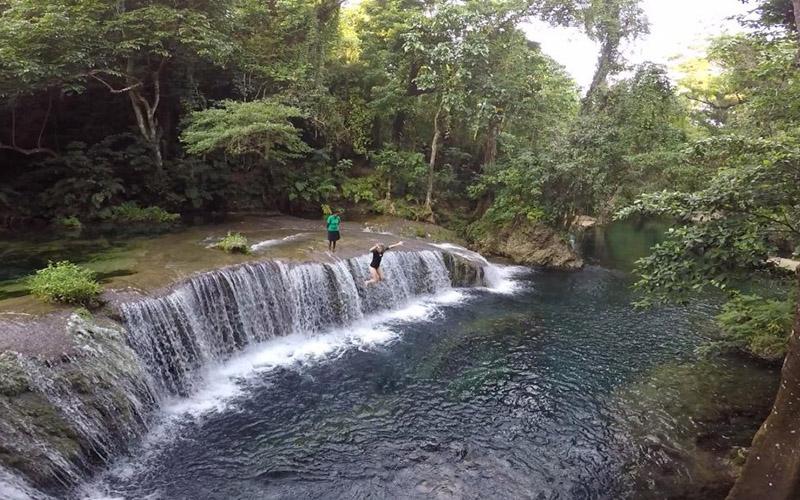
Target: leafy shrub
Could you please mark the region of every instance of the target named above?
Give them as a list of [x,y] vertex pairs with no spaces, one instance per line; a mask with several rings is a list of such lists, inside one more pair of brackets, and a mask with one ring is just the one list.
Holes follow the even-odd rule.
[[56,263],[49,263],[47,267],[38,271],[30,280],[30,287],[33,295],[50,302],[56,302],[78,304],[91,304],[101,292],[103,288],[95,281],[93,272],[68,261],[61,261]]
[[378,197],[378,181],[377,177],[370,175],[371,176],[348,178],[342,183],[341,190],[343,198],[351,201],[357,204],[363,201],[372,203],[376,201]]
[[773,361],[780,361],[785,356],[787,344],[792,327],[794,308],[794,301],[792,297],[786,300],[773,300],[754,295],[738,295],[724,305],[722,313],[716,318],[726,336],[726,341],[758,357]]
[[125,203],[111,207],[101,212],[101,218],[115,222],[148,223],[166,224],[176,222],[180,218],[179,214],[168,212],[161,208],[156,206],[141,208],[134,202],[125,202]]
[[117,160],[104,144],[98,144],[90,147],[80,142],[73,142],[68,145],[64,154],[58,157],[48,158],[37,162],[30,177],[25,182],[31,185],[43,185],[39,198],[42,212],[49,215],[67,215],[93,216],[106,204],[125,191],[122,180],[115,170],[114,166]]
[[226,252],[231,253],[241,253],[246,254],[250,252],[250,249],[247,238],[240,233],[233,233],[229,232],[220,242],[216,244],[216,247],[221,249]]

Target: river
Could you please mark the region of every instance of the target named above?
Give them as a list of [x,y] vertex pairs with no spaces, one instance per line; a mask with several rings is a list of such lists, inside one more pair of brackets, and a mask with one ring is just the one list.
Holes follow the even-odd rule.
[[632,307],[630,260],[647,245],[638,243],[634,229],[622,227],[593,242],[595,262],[577,274],[506,268],[506,278],[493,289],[448,290],[392,306],[391,311],[366,317],[355,324],[309,336],[297,334],[260,343],[226,362],[208,367],[190,396],[172,398],[133,457],[119,460],[74,495],[91,498],[238,499],[261,498],[723,498],[732,481],[728,459],[736,454],[737,446],[747,446],[771,402],[777,383],[776,371],[736,357],[703,358],[695,352],[714,334],[709,319],[716,311],[712,302],[699,300],[688,306],[641,311]]

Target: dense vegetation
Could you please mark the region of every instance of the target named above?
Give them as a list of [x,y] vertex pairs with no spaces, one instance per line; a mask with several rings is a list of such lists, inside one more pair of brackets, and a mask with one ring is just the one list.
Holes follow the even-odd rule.
[[[170,212],[271,208],[298,213],[316,213],[324,203],[359,204],[366,209],[417,218],[451,218],[456,213],[476,215],[456,220],[464,224],[484,215],[502,223],[521,217],[563,221],[578,213],[605,210],[619,195],[611,185],[630,154],[643,154],[655,140],[681,138],[679,105],[663,68],[639,67],[635,77],[608,89],[608,77],[624,69],[619,43],[646,31],[646,22],[635,0],[594,1],[506,0],[496,2],[437,0],[368,0],[343,8],[341,0],[225,0],[183,1],[13,0],[0,3],[0,98],[2,110],[0,214],[50,219],[75,217],[81,221],[100,218],[118,206],[158,206]],[[521,32],[519,24],[533,15],[555,24],[580,26],[603,46],[596,77],[583,103],[571,77]],[[599,156],[595,150],[643,105],[665,129],[649,137],[627,134],[623,142]]]
[[[179,213],[263,209],[317,215],[326,206],[355,206],[368,211],[442,222],[473,238],[516,225],[538,223],[566,229],[577,215],[668,218],[676,222],[664,243],[639,265],[644,303],[683,299],[706,288],[737,289],[756,272],[767,271],[766,256],[796,253],[800,235],[800,157],[797,29],[791,0],[754,0],[746,34],[715,39],[704,57],[682,62],[683,79],[674,83],[666,68],[648,63],[631,68],[622,55],[621,45],[647,32],[648,23],[637,0],[368,0],[346,5],[340,0],[124,0],[0,0],[0,217],[10,220],[40,219],[73,229],[96,220],[171,224]],[[770,357],[776,357],[775,329],[786,323],[790,308],[777,306],[789,296],[779,277],[767,276],[774,296],[733,295],[721,322],[740,348],[768,344]],[[586,92],[519,27],[530,18],[583,29],[600,47],[594,78]],[[775,316],[764,330],[762,320],[747,320],[736,312],[751,311],[749,317]],[[770,339],[751,339],[769,330]]]

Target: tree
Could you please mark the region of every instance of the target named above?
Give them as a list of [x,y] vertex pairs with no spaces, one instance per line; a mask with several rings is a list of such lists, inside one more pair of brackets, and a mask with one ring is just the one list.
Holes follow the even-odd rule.
[[592,0],[584,11],[584,22],[587,33],[591,39],[600,43],[600,51],[595,72],[584,101],[584,110],[591,106],[598,93],[607,82],[607,77],[624,69],[624,61],[621,51],[621,44],[624,40],[636,38],[648,32],[649,28],[648,23],[639,4],[639,0]]
[[195,2],[126,1],[115,3],[93,0],[74,2],[59,0],[15,0],[2,14],[0,25],[0,46],[9,47],[4,55],[9,62],[0,74],[0,95],[12,101],[12,117],[15,117],[14,96],[37,91],[58,92],[83,92],[90,83],[98,83],[109,92],[128,96],[139,133],[150,148],[157,169],[163,168],[162,141],[163,133],[157,118],[162,97],[162,79],[171,59],[189,52],[220,64],[233,50],[221,30],[223,6],[219,1]]
[[189,117],[187,126],[181,137],[188,153],[198,155],[208,154],[218,150],[234,156],[255,155],[266,163],[275,162],[282,164],[291,158],[297,158],[310,151],[308,146],[299,136],[301,131],[290,121],[307,117],[301,110],[269,99],[248,102],[224,101],[217,107],[194,112]]
[[[767,261],[779,248],[800,244],[800,137],[797,133],[798,68],[795,62],[798,48],[794,24],[780,23],[781,31],[762,19],[749,34],[718,40],[712,47],[710,59],[721,66],[724,94],[741,96],[727,114],[725,121],[711,138],[695,141],[685,159],[704,165],[715,174],[705,187],[694,191],[664,191],[643,196],[618,215],[666,216],[676,220],[676,224],[650,255],[637,264],[641,278],[637,284],[647,302],[685,300],[704,289],[732,290],[738,277],[751,279],[757,272],[770,270]],[[756,435],[741,474],[729,496],[732,500],[765,496],[778,499],[797,498],[800,472],[800,349],[800,303],[795,310],[794,329],[789,338],[778,394],[772,411]],[[727,318],[731,319],[735,305],[732,301],[726,309]],[[760,5],[772,7],[780,3],[769,1]],[[749,299],[747,307],[762,307]]]

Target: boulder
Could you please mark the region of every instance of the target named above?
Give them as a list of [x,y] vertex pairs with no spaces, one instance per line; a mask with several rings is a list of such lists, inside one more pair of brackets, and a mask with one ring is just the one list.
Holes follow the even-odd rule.
[[562,270],[576,270],[583,267],[584,262],[571,246],[564,236],[546,225],[539,223],[522,221],[497,230],[491,230],[474,242],[475,249],[482,253],[507,258],[518,264]]

